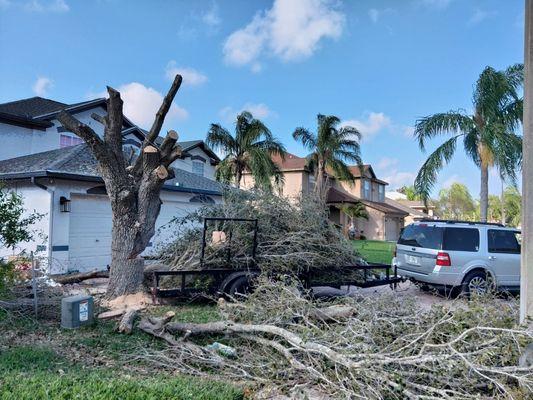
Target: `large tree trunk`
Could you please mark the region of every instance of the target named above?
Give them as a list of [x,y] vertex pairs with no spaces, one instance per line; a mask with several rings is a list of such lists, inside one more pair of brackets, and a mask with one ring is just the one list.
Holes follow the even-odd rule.
[[107,293],[108,297],[113,298],[123,295],[135,293],[140,290],[143,279],[144,259],[139,256],[131,257],[136,247],[135,235],[133,227],[136,221],[129,216],[123,216],[113,217],[112,240],[110,278]]
[[107,297],[112,298],[137,292],[142,288],[144,261],[140,255],[146,248],[155,231],[155,224],[161,208],[160,191],[165,181],[172,178],[174,174],[170,166],[181,154],[181,149],[176,144],[178,136],[175,131],[169,131],[159,147],[154,146],[172,102],[181,84],[182,77],[178,74],[155,117],[152,127],[143,141],[141,154],[131,165],[127,165],[122,149],[122,124],[123,118],[122,109],[123,103],[118,92],[108,86],[107,116],[102,117],[93,113],[92,118],[104,125],[104,138],[99,137],[90,126],[82,123],[65,111],[58,114],[58,119],[65,128],[83,139],[96,159],[111,202],[113,224],[112,231],[112,257]]
[[480,216],[481,222],[487,222],[488,206],[488,185],[489,171],[487,163],[482,162],[481,169],[480,204]]

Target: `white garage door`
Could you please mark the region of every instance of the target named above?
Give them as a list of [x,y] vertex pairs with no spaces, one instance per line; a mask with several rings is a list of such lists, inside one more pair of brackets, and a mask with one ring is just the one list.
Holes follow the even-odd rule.
[[111,229],[112,225],[111,214],[111,207],[107,196],[101,196],[93,195],[87,196],[71,195],[71,208],[69,234],[69,271],[82,271],[97,268],[101,269],[106,267],[110,264],[111,258]]
[[[72,195],[69,234],[69,271],[83,271],[95,269],[104,269],[111,263],[111,232],[112,226],[111,207],[106,195]],[[150,250],[156,249],[157,245],[172,238],[175,230],[167,225],[173,218],[185,215],[195,208],[198,204],[174,201],[169,201],[163,203],[156,227],[156,234],[152,240],[152,245],[145,253],[150,254]]]

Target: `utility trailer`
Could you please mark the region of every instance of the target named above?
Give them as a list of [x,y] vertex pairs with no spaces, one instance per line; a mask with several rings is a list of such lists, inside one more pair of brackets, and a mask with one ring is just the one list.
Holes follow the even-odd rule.
[[[258,220],[241,218],[204,218],[200,262],[200,270],[159,270],[153,271],[153,280],[152,293],[154,298],[185,297],[206,294],[212,295],[216,294],[232,297],[249,292],[251,288],[251,282],[261,273],[255,261],[257,246]],[[205,259],[208,224],[213,222],[218,223],[230,222],[251,224],[253,231],[252,235],[251,256],[245,259],[243,268],[210,268]],[[343,286],[355,286],[364,288],[388,285],[395,289],[397,284],[403,280],[397,274],[396,267],[386,264],[367,263],[335,267],[335,276],[326,271],[300,272],[297,276],[306,290],[318,286],[326,286],[339,288]],[[170,288],[161,288],[161,279],[173,277],[174,286]],[[363,271],[363,279],[358,281],[348,276],[355,271]],[[227,266],[232,264],[232,255],[229,246],[226,256]],[[232,231],[230,231],[227,240],[232,241]],[[375,271],[381,271],[376,279]]]

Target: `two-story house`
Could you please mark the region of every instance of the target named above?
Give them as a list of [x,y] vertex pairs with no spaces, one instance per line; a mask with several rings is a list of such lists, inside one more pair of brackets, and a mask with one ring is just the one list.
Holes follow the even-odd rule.
[[[351,223],[350,218],[342,212],[342,206],[351,204],[364,203],[369,219],[358,218],[355,222],[358,231],[368,239],[394,241],[398,239],[400,231],[404,224],[403,219],[409,214],[404,211],[385,202],[385,188],[388,183],[378,179],[370,165],[365,165],[362,170],[356,166],[351,166],[350,170],[355,178],[354,182],[347,182],[339,181],[331,175],[328,176],[329,187],[327,197],[327,202],[330,208],[330,219],[346,231]],[[294,198],[313,191],[315,182],[315,175],[306,167],[307,159],[288,153],[284,160],[277,155],[272,158],[280,167],[284,178],[282,187],[278,189],[280,195],[290,198]],[[253,177],[248,173],[244,173],[242,183],[242,187],[249,188],[254,186]]]
[[[37,97],[0,104],[0,183],[24,196],[24,206],[29,212],[35,211],[44,215],[34,228],[38,232],[33,242],[23,244],[18,250],[36,251],[47,261],[50,272],[57,273],[105,268],[110,264],[111,252],[111,208],[95,159],[81,139],[64,129],[56,118],[59,111],[66,109],[82,122],[92,127],[99,135],[103,135],[103,126],[90,116],[94,113],[102,116],[106,114],[106,99],[99,99],[73,104],[68,104]],[[222,188],[214,179],[216,165],[219,161],[217,155],[200,140],[179,143],[182,149],[182,157],[172,164],[176,177],[166,182],[161,193],[163,203],[157,223],[158,229],[148,253],[172,234],[172,229],[165,229],[169,221],[193,210],[203,203],[221,202]],[[130,153],[138,154],[146,132],[124,117],[123,136],[124,150]],[[0,256],[6,256],[10,251],[0,248]]]

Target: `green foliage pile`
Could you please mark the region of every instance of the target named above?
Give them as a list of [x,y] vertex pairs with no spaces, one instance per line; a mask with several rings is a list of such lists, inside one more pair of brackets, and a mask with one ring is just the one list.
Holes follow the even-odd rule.
[[[162,264],[169,265],[174,269],[197,269],[202,267],[199,263],[202,237],[203,217],[215,217],[258,219],[256,266],[265,272],[274,272],[295,273],[312,270],[333,269],[340,266],[353,265],[360,260],[350,243],[344,238],[339,229],[329,221],[327,206],[314,196],[304,196],[294,201],[263,191],[249,191],[229,190],[225,193],[223,203],[203,207],[185,217],[177,219],[165,229],[172,229],[174,241],[163,244],[159,249],[159,260]],[[253,222],[219,222],[209,224],[206,239],[207,243],[203,268],[236,268],[255,267],[252,259],[253,237]],[[213,243],[213,231],[224,232],[227,240],[223,243]]]

